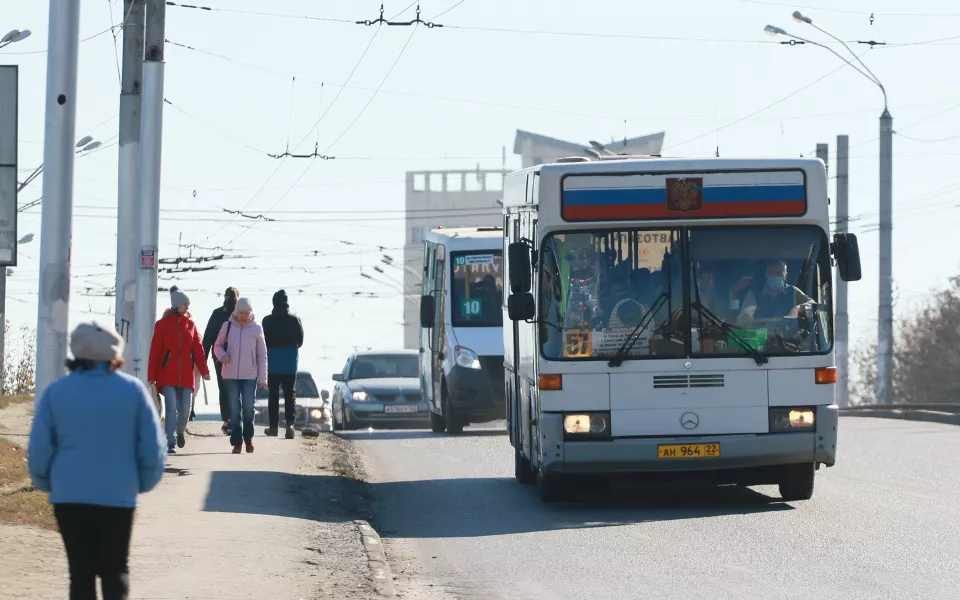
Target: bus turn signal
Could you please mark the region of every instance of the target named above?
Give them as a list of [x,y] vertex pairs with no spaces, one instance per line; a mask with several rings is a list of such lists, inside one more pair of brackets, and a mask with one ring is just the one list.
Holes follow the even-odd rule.
[[815,378],[816,384],[835,384],[837,381],[837,371],[836,367],[824,367],[822,368],[817,368],[815,372]]
[[542,391],[558,391],[562,390],[562,375],[558,374],[541,374],[539,377],[539,389]]

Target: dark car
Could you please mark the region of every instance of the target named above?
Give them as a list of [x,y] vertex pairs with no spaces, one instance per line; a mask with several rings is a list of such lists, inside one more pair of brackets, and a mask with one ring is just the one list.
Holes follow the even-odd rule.
[[335,386],[332,399],[333,427],[338,430],[372,426],[386,426],[409,425],[426,427],[430,422],[428,406],[422,397],[419,381],[419,354],[415,351],[407,350],[357,352],[349,357],[342,372],[333,375]]
[[[324,407],[327,401],[322,397],[327,390],[319,390],[311,374],[305,370],[297,373],[297,379],[295,387],[296,403],[296,414],[294,426],[300,428],[309,423],[319,425],[324,419]],[[259,425],[269,425],[268,406],[268,390],[258,388],[255,397],[255,423]],[[285,428],[284,411],[284,401],[281,389],[279,404],[280,426]]]

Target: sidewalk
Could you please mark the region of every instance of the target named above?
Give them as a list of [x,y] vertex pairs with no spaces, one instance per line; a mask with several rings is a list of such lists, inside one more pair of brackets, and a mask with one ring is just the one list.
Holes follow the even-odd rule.
[[[131,598],[156,599],[365,599],[378,597],[368,564],[368,556],[357,520],[370,517],[362,513],[362,485],[353,480],[353,468],[343,441],[326,433],[317,439],[266,438],[259,429],[254,454],[234,455],[218,423],[191,423],[186,447],[168,458],[167,473],[156,489],[140,497],[133,534],[131,557]],[[34,528],[0,525],[0,554],[5,564],[0,576],[0,598],[66,598],[68,577],[59,534]]]

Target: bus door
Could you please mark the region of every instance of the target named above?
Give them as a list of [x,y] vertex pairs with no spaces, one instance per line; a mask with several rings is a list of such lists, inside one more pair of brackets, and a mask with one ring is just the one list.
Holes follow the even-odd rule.
[[437,243],[434,266],[435,270],[434,277],[434,286],[436,302],[435,320],[431,338],[431,353],[433,378],[432,385],[432,392],[435,407],[439,410],[442,396],[441,390],[443,375],[443,362],[445,358],[446,336],[447,295],[446,282],[446,249],[444,245]]
[[[434,357],[433,332],[432,322],[430,327],[425,327],[421,323],[420,332],[419,350],[420,372],[420,386],[423,397],[429,406],[433,406],[433,385]],[[435,287],[434,283],[436,269],[435,264],[436,244],[428,241],[424,243],[424,254],[421,287],[421,294],[435,296]]]

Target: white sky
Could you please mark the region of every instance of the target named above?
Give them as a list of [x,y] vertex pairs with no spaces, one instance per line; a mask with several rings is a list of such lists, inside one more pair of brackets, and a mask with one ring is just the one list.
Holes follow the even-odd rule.
[[[794,5],[748,0],[673,0],[669,2],[541,0],[467,0],[439,19],[445,28],[381,28],[342,96],[331,104],[376,30],[351,21],[377,18],[379,1],[195,0],[196,4],[235,11],[204,11],[168,5],[167,39],[205,52],[167,45],[165,96],[169,101],[164,116],[161,258],[176,257],[179,243],[226,247],[241,258],[220,262],[218,271],[183,276],[176,282],[188,292],[201,327],[227,284],[252,297],[260,317],[269,312],[272,292],[284,286],[308,330],[301,366],[315,373],[321,386],[354,347],[401,345],[402,300],[395,289],[360,277],[379,261],[381,245],[399,259],[403,242],[404,173],[409,170],[500,167],[504,145],[509,168],[520,164],[511,152],[516,128],[569,140],[612,140],[666,130],[665,155],[712,156],[718,144],[722,157],[811,155],[818,142],[829,142],[832,160],[838,134],[849,134],[851,144],[850,205],[864,260],[864,281],[850,285],[852,335],[867,341],[875,339],[879,90],[847,66],[810,86],[842,64],[821,47],[776,45],[762,30],[768,23],[823,42],[826,36],[789,18]],[[960,8],[939,0],[846,0],[801,7],[817,23],[843,39],[890,42],[862,57],[887,86],[897,135],[894,140],[894,264],[898,315],[915,309],[928,291],[958,271],[959,255],[946,240],[960,224],[960,171],[954,166],[960,150],[960,91],[952,75],[960,55]],[[78,135],[92,134],[107,147],[77,160],[71,322],[94,316],[111,321],[114,301],[102,293],[113,286],[116,243],[118,60],[113,35],[106,33],[80,44]],[[0,51],[0,63],[20,65],[20,179],[42,162],[48,2],[0,0],[1,29],[31,29],[33,37]],[[21,214],[20,232],[38,235],[20,251],[20,264],[8,285],[8,316],[14,326],[35,325],[40,213],[38,207]],[[279,162],[258,151],[278,153],[300,141],[325,110],[318,146],[336,161],[287,160],[272,179]],[[123,0],[83,0],[81,40],[122,21]],[[268,213],[276,222],[224,221],[219,209],[245,207],[248,214]],[[458,0],[422,0],[425,21],[457,4]],[[243,11],[344,19],[351,23],[247,14]],[[20,194],[21,205],[40,196],[40,178]],[[410,0],[385,0],[387,18],[409,6]],[[383,87],[360,114],[409,39],[409,43]],[[360,290],[382,294],[380,299],[351,299]],[[312,134],[298,151],[310,153],[317,138]]]

